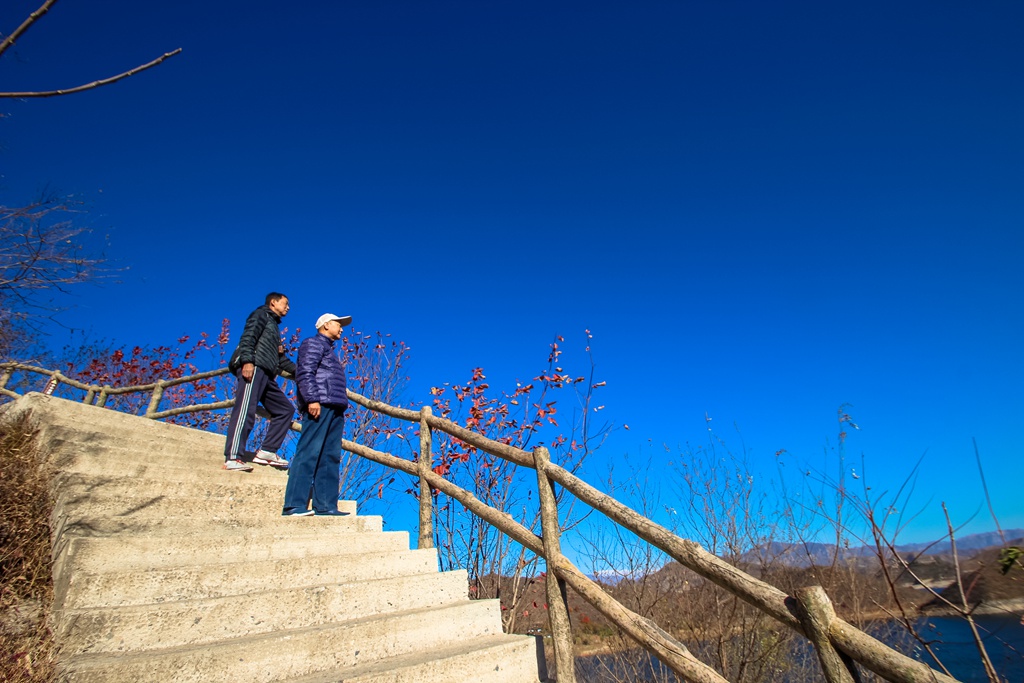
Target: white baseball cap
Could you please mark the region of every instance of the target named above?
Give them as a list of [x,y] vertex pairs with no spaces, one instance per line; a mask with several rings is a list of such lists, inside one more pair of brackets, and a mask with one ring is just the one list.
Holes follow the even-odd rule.
[[315,326],[318,330],[327,323],[333,320],[337,320],[343,327],[350,324],[352,320],[352,316],[340,316],[329,313],[325,313],[318,318]]

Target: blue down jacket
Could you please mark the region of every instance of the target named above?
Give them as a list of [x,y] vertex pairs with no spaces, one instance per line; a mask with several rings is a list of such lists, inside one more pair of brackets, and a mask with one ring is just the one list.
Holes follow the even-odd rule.
[[300,411],[305,412],[307,405],[314,402],[330,405],[344,411],[348,405],[345,369],[334,351],[334,341],[318,333],[304,340],[299,347],[296,374],[296,381],[299,407]]

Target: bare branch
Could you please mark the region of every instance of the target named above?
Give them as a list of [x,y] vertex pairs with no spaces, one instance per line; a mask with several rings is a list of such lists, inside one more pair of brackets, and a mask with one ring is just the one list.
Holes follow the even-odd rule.
[[12,33],[0,43],[0,55],[2,55],[9,47],[13,45],[20,36],[40,18],[47,13],[52,6],[58,0],[46,0],[42,6],[34,12]]
[[25,206],[19,207],[0,206],[0,327],[4,328],[0,334],[0,357],[7,357],[17,349],[25,350],[26,344],[40,330],[39,321],[59,309],[45,299],[46,292],[66,292],[69,286],[101,279],[114,270],[105,266],[103,256],[87,253],[82,237],[89,232],[88,228],[76,226],[68,217],[78,212],[68,199],[44,198]]
[[52,216],[73,213],[74,209],[68,203],[45,199],[23,207],[0,207],[0,294],[26,298],[25,290],[55,289],[62,290],[64,285],[79,283],[96,277],[104,259],[85,255],[79,238],[89,230],[74,225],[68,220],[51,221]]
[[33,92],[0,92],[0,98],[37,98],[57,96],[71,94],[88,90],[111,84],[153,67],[180,53],[183,49],[179,48],[159,57],[146,64],[137,67],[112,77],[95,81],[68,89]]
[[1005,545],[1006,539],[994,509],[985,477],[980,455],[976,439],[972,436],[972,442],[974,449],[975,458],[977,465],[986,503],[995,525],[1001,541]]
[[964,614],[971,631],[974,643],[978,651],[987,676],[992,683],[999,683],[1000,679],[990,659],[972,614],[973,610],[968,603],[967,594],[964,589],[962,572],[953,527],[944,501],[941,506],[946,519],[948,532],[950,540],[956,574],[956,585]]

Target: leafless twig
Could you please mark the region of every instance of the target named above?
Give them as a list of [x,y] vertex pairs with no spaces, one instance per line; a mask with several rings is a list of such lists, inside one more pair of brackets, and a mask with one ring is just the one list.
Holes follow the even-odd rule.
[[964,617],[970,627],[975,644],[977,648],[987,676],[992,683],[1000,683],[1000,679],[989,656],[979,633],[978,628],[969,608],[963,585],[961,568],[952,524],[945,503],[943,503],[942,508],[945,516],[953,554],[957,588],[960,596]]
[[47,13],[52,6],[58,0],[46,0],[42,6],[30,15],[19,27],[0,43],[0,55],[2,55],[8,48],[14,44],[19,37],[23,34],[40,18]]
[[113,83],[155,66],[181,52],[181,47],[159,57],[146,64],[137,67],[112,77],[98,80],[72,88],[47,91],[25,92],[0,92],[0,98],[41,98],[71,94],[92,89]]
[[65,200],[44,198],[23,207],[0,207],[0,296],[14,296],[23,303],[28,299],[27,290],[56,289],[63,292],[63,286],[95,278],[104,259],[84,254],[80,238],[88,229],[74,225],[68,220],[52,220],[56,217],[75,212],[72,204]]
[[[151,68],[180,53],[182,49],[178,48],[159,57],[147,63],[113,76],[70,88],[44,91],[0,92],[0,98],[39,98],[66,95],[93,89],[114,83]],[[45,15],[57,0],[46,0],[42,6],[34,12],[13,32],[0,43],[0,56],[40,18]]]

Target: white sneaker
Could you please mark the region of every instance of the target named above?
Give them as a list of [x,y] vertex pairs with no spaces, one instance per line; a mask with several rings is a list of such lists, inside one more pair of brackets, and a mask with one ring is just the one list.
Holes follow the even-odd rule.
[[270,465],[276,467],[285,469],[289,467],[289,462],[274,453],[261,450],[254,456],[252,462],[261,465]]
[[247,463],[237,459],[228,459],[225,463],[222,469],[230,471],[240,471],[249,472],[253,470],[253,467]]

